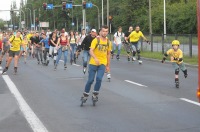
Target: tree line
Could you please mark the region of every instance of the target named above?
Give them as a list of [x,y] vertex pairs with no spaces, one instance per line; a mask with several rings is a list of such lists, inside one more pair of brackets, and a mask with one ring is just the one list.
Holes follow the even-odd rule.
[[[144,33],[149,33],[149,0],[109,0],[110,2],[109,14],[113,17],[112,22],[112,32],[116,31],[118,26],[122,26],[124,31],[127,31],[129,26],[134,26],[139,25]],[[196,4],[196,0],[166,0],[166,25],[168,34],[197,34]],[[36,17],[41,21],[46,21],[50,22],[50,29],[56,28],[59,29],[66,27],[67,30],[72,29],[76,30],[77,25],[76,24],[78,21],[79,25],[79,29],[80,31],[80,26],[82,22],[82,7],[74,7],[71,9],[62,10],[62,8],[55,8],[52,10],[44,10],[42,6],[45,0],[27,0],[28,5],[23,5],[23,9],[26,13],[29,19],[29,11],[24,9],[28,7],[32,10],[36,9]],[[162,34],[164,25],[164,5],[163,0],[151,0],[152,30],[153,34]],[[98,19],[97,8],[93,7],[86,9],[86,19],[91,28],[94,28],[98,29]],[[86,0],[87,2],[91,2],[99,7],[101,14],[101,5],[102,0]],[[59,0],[46,0],[47,3],[51,3],[55,5],[62,5],[62,2]],[[106,24],[107,20],[106,13],[106,0],[104,0],[104,23]],[[72,2],[75,4],[82,5],[82,0],[67,0]],[[0,27],[2,24],[2,20],[0,20]],[[75,26],[72,26],[72,22],[74,22]],[[30,24],[27,25],[30,26]]]

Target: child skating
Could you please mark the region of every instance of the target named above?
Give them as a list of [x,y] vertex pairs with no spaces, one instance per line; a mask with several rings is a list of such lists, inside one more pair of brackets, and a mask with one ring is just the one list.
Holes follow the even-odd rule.
[[184,77],[187,78],[188,74],[187,75],[187,70],[184,63],[183,62],[183,53],[181,49],[179,49],[180,43],[178,40],[174,40],[173,42],[172,40],[172,48],[167,51],[164,55],[162,62],[163,64],[169,55],[172,63],[172,65],[175,70],[175,84],[176,88],[179,88],[179,69],[181,69],[184,74]]

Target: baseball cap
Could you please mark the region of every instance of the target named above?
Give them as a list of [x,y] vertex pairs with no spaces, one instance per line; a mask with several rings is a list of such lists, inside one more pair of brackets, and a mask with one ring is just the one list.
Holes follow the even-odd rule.
[[90,31],[95,32],[96,32],[96,29],[93,29]]

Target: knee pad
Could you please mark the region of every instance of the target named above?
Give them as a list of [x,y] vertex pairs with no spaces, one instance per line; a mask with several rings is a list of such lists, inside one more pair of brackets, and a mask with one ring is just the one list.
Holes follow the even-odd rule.
[[137,54],[140,54],[140,50],[137,50]]
[[178,75],[179,73],[179,68],[175,70],[175,75]]
[[133,56],[135,56],[136,52],[137,51],[133,51]]

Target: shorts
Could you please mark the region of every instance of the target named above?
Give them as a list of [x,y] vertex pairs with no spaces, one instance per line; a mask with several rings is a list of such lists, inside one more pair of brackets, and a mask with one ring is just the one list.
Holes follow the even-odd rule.
[[26,50],[23,50],[25,49],[21,46],[20,50],[22,51],[27,51],[28,49],[28,47],[26,47]]
[[79,53],[81,50],[81,45],[78,45],[77,50]]
[[179,64],[175,63],[177,62],[172,62],[172,65],[175,70],[179,69],[179,68],[183,71],[187,70],[186,69],[185,64],[183,62]]
[[9,50],[9,57],[12,57],[19,56],[20,51],[13,51]]
[[10,46],[5,46],[3,51],[2,54],[3,55],[5,55],[5,53],[8,53],[10,49]]

